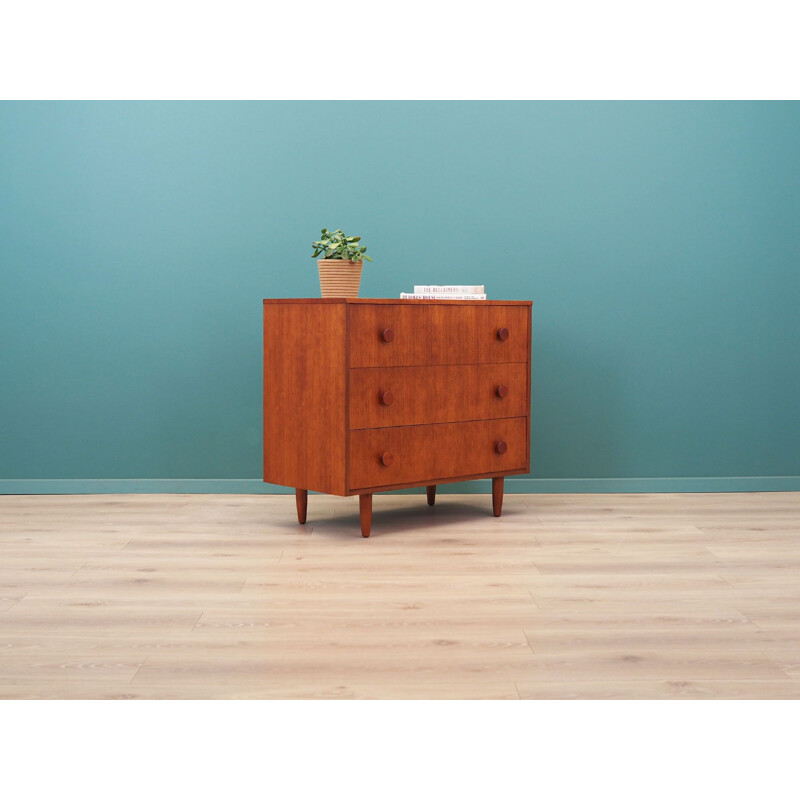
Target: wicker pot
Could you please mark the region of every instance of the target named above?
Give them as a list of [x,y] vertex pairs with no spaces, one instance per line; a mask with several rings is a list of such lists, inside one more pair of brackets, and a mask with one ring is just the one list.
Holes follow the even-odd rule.
[[321,291],[321,297],[358,297],[363,262],[355,262],[338,259],[319,259],[318,263]]

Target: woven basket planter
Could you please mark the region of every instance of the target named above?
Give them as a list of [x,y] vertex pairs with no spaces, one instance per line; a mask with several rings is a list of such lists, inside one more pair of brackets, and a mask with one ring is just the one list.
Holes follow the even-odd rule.
[[331,259],[319,259],[318,263],[321,291],[321,297],[357,297],[359,293],[360,282],[363,262],[359,262]]

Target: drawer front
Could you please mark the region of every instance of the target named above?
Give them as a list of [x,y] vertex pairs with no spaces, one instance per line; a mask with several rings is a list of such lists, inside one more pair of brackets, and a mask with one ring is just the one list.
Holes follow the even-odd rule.
[[[350,454],[349,487],[353,490],[409,483],[444,480],[459,477],[496,474],[501,472],[528,468],[527,419],[523,417],[510,419],[350,431]],[[504,452],[498,453],[498,442],[505,445]]]
[[383,366],[406,366],[432,364],[454,364],[526,362],[530,335],[528,325],[530,308],[526,306],[481,305],[480,301],[467,301],[470,305],[439,305],[433,301],[426,305],[378,304],[349,305],[350,367]]
[[529,407],[526,363],[474,365],[360,368],[350,369],[350,429],[371,428],[527,416]]

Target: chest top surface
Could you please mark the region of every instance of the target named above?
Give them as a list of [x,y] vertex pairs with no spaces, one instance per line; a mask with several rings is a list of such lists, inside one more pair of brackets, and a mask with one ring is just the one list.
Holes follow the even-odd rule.
[[382,305],[407,305],[436,306],[440,305],[481,306],[516,305],[521,306],[531,306],[533,301],[505,300],[480,300],[476,301],[443,299],[429,300],[382,298],[344,298],[270,298],[262,300],[264,304],[334,304],[357,305],[363,304]]

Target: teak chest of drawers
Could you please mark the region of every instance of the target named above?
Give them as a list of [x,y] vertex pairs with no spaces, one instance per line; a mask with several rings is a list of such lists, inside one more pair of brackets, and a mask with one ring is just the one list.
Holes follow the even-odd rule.
[[373,492],[426,485],[428,504],[434,504],[436,483],[493,477],[493,514],[501,513],[504,476],[529,472],[531,313],[530,301],[389,300],[350,298],[264,300],[264,440],[263,481],[295,488],[298,520],[305,523],[308,490],[344,496],[359,495],[362,536],[369,536]]

